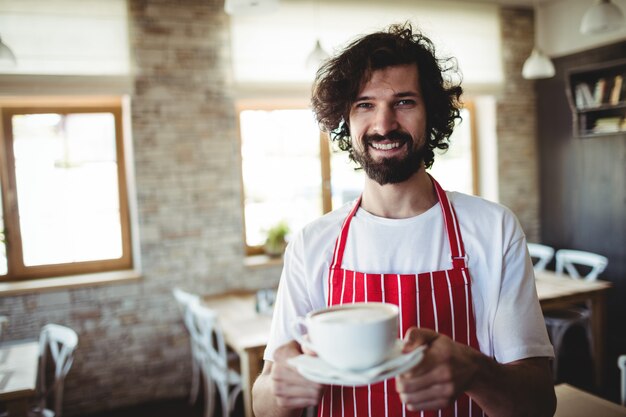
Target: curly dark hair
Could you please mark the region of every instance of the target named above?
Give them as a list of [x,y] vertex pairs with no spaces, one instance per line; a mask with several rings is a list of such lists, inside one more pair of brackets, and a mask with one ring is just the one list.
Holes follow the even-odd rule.
[[[454,128],[456,119],[460,119],[461,95],[460,76],[454,58],[438,59],[435,55],[435,48],[431,40],[416,30],[407,22],[403,24],[393,24],[383,31],[370,34],[353,41],[339,54],[326,61],[317,72],[313,88],[312,106],[321,129],[329,133],[332,141],[337,143],[340,149],[349,152],[350,159],[354,160],[348,120],[351,106],[360,90],[369,79],[374,71],[397,65],[416,64],[419,71],[420,86],[426,108],[427,121],[426,126],[426,142],[424,164],[428,168],[434,163],[434,148],[445,150],[449,145],[449,138]],[[443,73],[449,73],[450,77],[444,81]],[[452,80],[458,75],[457,82]]]

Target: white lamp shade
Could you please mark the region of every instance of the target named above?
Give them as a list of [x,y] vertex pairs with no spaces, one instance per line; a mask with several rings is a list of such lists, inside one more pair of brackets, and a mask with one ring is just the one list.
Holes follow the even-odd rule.
[[538,49],[534,48],[532,52],[523,65],[522,74],[523,78],[528,79],[537,79],[550,78],[555,75],[555,69],[551,60]]
[[0,37],[0,65],[11,65],[13,66],[17,64],[17,61],[15,56],[11,49],[5,44],[2,41]]
[[609,32],[620,28],[624,23],[624,14],[620,8],[609,0],[599,0],[587,10],[581,22],[580,32],[584,34],[592,34]]
[[225,0],[224,8],[226,13],[230,15],[254,15],[272,12],[278,9],[281,0]]
[[329,54],[324,50],[320,43],[319,39],[318,39],[313,50],[311,51],[306,60],[306,64],[305,64],[307,68],[316,69],[319,67],[322,62],[329,58]]

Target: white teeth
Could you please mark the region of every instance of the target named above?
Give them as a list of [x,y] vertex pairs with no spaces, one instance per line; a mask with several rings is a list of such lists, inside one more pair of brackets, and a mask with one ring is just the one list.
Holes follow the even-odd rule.
[[379,143],[372,143],[372,145],[375,149],[382,150],[388,150],[400,147],[400,143],[396,142],[392,143],[383,143],[385,144]]

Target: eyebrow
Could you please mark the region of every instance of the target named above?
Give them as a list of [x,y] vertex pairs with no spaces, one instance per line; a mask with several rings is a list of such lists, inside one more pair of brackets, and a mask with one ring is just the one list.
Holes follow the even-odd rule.
[[[398,98],[412,97],[416,97],[420,95],[417,91],[405,91],[403,92],[395,93],[393,97]],[[372,100],[375,98],[371,96],[359,96],[353,101],[355,102]]]

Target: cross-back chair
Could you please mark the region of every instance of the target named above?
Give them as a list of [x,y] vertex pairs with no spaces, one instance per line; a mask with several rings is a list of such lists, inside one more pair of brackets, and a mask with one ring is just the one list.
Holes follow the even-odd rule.
[[555,251],[552,247],[546,245],[535,243],[527,243],[528,250],[532,260],[533,260],[533,267],[535,271],[540,271],[545,270],[546,267],[553,258]]
[[[582,326],[585,331],[592,360],[594,357],[594,352],[593,337],[591,323],[591,309],[587,306],[575,306],[566,309],[548,312],[543,315],[555,350],[555,357],[553,363],[553,374],[556,379],[558,375],[559,354],[562,346],[563,339],[567,331],[573,326],[578,325]],[[603,272],[608,264],[608,259],[601,255],[577,250],[561,249],[556,252],[556,273],[560,275],[568,276],[573,279],[592,281],[597,279],[599,275]],[[582,276],[575,265],[586,267],[589,271],[586,275]]]
[[626,407],[626,355],[620,355],[617,359],[617,365],[620,371],[620,401],[622,405]]
[[190,304],[187,312],[196,336],[192,340],[200,358],[200,369],[204,379],[205,393],[205,417],[209,417],[213,415],[215,405],[214,399],[216,387],[220,398],[223,417],[227,417],[234,408],[237,396],[242,390],[242,383],[241,376],[235,371],[229,368],[227,349],[216,312],[204,306],[200,303]]
[[[69,371],[73,363],[74,357],[74,353],[78,343],[78,335],[73,329],[56,324],[47,324],[42,329],[40,333],[39,344],[39,364],[37,388],[37,404],[28,414],[29,417],[60,417],[62,412],[63,390],[65,378]],[[48,352],[54,364],[54,376],[52,384],[48,385],[46,376]],[[50,396],[54,399],[52,409],[46,407]]]
[[196,350],[196,347],[192,340],[198,335],[194,335],[195,328],[190,320],[190,316],[186,314],[190,305],[199,303],[200,299],[198,295],[187,292],[179,288],[174,288],[172,292],[177,302],[186,328],[190,335],[190,342],[192,362],[192,374],[189,398],[189,403],[194,404],[199,394],[200,378],[200,362],[201,358]]

